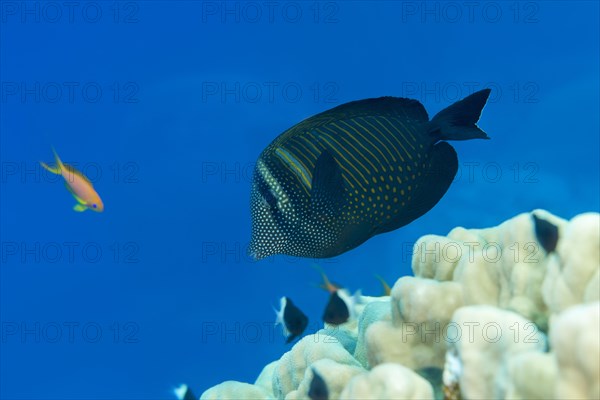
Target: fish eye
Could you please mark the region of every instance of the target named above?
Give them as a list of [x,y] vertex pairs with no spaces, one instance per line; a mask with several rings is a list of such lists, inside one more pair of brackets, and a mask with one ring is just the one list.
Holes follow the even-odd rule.
[[95,204],[91,205],[94,207],[92,208],[97,208],[97,205]]

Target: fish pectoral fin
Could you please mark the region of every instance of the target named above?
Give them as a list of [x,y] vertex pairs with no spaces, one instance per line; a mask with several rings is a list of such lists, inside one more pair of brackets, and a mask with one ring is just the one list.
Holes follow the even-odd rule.
[[84,205],[84,207],[87,203],[82,199],[76,195],[73,194],[73,196],[77,202],[81,205]]
[[49,165],[45,163],[40,161],[40,165],[45,169],[50,172],[54,174],[60,175],[61,173],[60,169],[58,166],[54,167],[50,166]]
[[85,205],[81,204],[76,204],[73,208],[73,210],[78,212],[82,212],[87,210],[87,207]]
[[314,214],[324,216],[335,217],[340,213],[345,202],[345,198],[344,185],[341,168],[328,150],[324,150],[319,156],[316,161],[312,179],[310,198],[310,203],[311,210]]

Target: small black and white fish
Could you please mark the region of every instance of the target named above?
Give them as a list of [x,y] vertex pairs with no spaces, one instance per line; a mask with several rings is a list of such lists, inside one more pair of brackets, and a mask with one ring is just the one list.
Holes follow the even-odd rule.
[[317,372],[315,368],[311,368],[313,374],[313,378],[311,381],[308,393],[308,397],[312,400],[329,400],[329,395],[327,386],[324,380]]
[[398,229],[420,217],[434,207],[447,191],[458,170],[457,154],[447,140],[489,139],[487,134],[476,125],[490,93],[488,88],[474,93],[442,110],[430,120],[426,110],[419,101],[405,98],[385,97],[353,101],[315,115],[293,126],[280,135],[260,154],[254,171],[251,194],[252,231],[249,253],[256,260],[277,254],[314,258],[334,257],[358,246],[373,236]]
[[325,273],[321,269],[320,272],[324,282],[319,286],[330,293],[329,299],[323,314],[323,321],[332,325],[339,325],[344,323],[355,317],[355,310],[356,304],[360,302],[360,291],[357,291],[353,296],[345,289],[331,283]]
[[547,253],[555,251],[559,237],[559,231],[557,226],[544,219],[540,218],[534,214],[532,214],[534,222],[535,232],[537,239]]
[[286,343],[290,343],[296,338],[301,336],[308,324],[308,318],[292,301],[289,297],[282,297],[280,300],[280,309],[279,311],[275,309],[276,315],[276,320],[275,325],[282,324],[283,335],[286,337]]

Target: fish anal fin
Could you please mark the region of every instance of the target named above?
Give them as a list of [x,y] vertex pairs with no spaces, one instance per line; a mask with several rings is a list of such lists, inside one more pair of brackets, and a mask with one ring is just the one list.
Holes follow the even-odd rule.
[[392,231],[409,223],[422,216],[434,207],[444,195],[447,191],[453,180],[458,169],[458,158],[456,152],[452,146],[446,142],[440,142],[432,147],[430,166],[413,192],[410,200],[406,200],[406,205],[401,208],[397,217],[392,219],[387,223],[376,228],[375,233],[376,234]]

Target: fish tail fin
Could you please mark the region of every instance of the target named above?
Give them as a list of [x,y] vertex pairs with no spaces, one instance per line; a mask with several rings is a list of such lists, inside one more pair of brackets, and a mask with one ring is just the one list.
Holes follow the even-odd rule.
[[455,103],[444,109],[434,116],[429,124],[429,133],[436,142],[439,140],[466,140],[479,138],[482,139],[489,139],[488,135],[482,130],[476,124],[492,90],[488,88],[476,92]]
[[64,168],[64,165],[61,160],[54,148],[53,146],[52,149],[54,156],[57,167],[61,170],[65,169]]
[[386,296],[390,296],[391,292],[391,288],[388,284],[380,275],[376,274],[375,273],[375,277],[381,282],[383,289],[384,295]]
[[55,162],[55,166],[50,166],[44,162],[40,162],[40,165],[45,169],[54,174],[61,175],[64,168],[64,166],[62,162],[58,156],[54,148],[52,146],[53,155],[54,153]]
[[190,388],[185,384],[183,384],[178,387],[174,389],[173,390],[173,391],[175,395],[178,400],[190,400],[197,399],[197,398]]
[[275,326],[281,324],[285,326],[284,321],[284,317],[283,319],[286,303],[286,299],[287,298],[283,297],[280,300],[280,310],[278,310],[274,307],[273,306],[274,313],[275,311],[276,317]]
[[274,307],[273,306],[273,310],[275,314],[275,320],[274,325],[276,326],[280,324],[283,324],[283,312],[279,310],[278,310]]
[[60,167],[56,166],[57,167],[52,167],[45,163],[41,161],[40,160],[40,165],[45,169],[50,172],[54,174],[60,175],[61,173]]
[[287,305],[287,298],[283,296],[280,300],[280,310],[273,308],[276,315],[276,319],[274,325],[274,326],[281,325],[282,327],[283,335],[287,337],[290,335],[290,332],[286,325],[285,318],[284,320],[285,309]]

